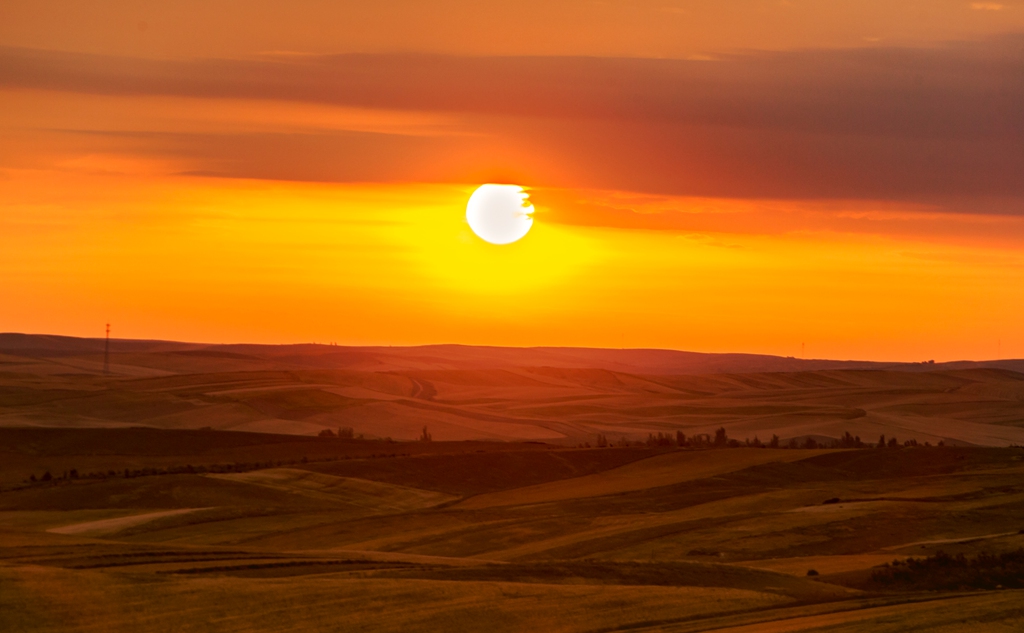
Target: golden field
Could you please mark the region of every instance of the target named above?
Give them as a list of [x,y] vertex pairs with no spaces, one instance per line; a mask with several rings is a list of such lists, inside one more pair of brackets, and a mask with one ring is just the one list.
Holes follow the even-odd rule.
[[[7,631],[627,631],[1015,631],[1024,626],[1024,592],[1017,577],[976,575],[944,586],[878,576],[938,554],[1007,557],[1024,546],[1024,448],[1008,446],[1023,429],[1024,376],[1009,366],[814,366],[815,361],[763,357],[709,358],[593,350],[353,349],[326,347],[208,349],[158,342],[112,353],[109,374],[89,341],[42,345],[4,350],[0,382],[0,630]],[[747,446],[743,438],[836,439],[841,428],[872,444],[881,433],[901,439],[898,448],[772,448]],[[726,449],[647,443],[648,434],[712,433],[719,426],[741,441]],[[354,438],[317,437],[321,429],[353,428]],[[413,441],[426,425],[434,441]]]
[[[1009,552],[1024,545],[1024,449],[1013,448],[929,447],[860,450],[619,448],[566,448],[552,445],[472,442],[389,442],[222,432],[131,429],[0,429],[6,483],[0,497],[0,627],[7,631],[323,631],[547,630],[556,631],[791,631],[1016,630],[1024,621],[1024,594],[1020,589],[944,591],[890,590],[870,585],[870,570],[881,563],[937,552]],[[116,474],[24,483],[16,477],[41,476],[45,464],[85,462],[103,463]],[[274,450],[295,464],[258,463]],[[198,472],[171,474],[186,457]],[[140,466],[124,477],[122,463]]]

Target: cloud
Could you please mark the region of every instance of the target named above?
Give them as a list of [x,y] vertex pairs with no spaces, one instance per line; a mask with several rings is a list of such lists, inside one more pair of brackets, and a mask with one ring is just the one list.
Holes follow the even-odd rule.
[[458,122],[450,134],[427,139],[403,135],[354,133],[153,135],[132,137],[132,146],[192,159],[197,172],[229,176],[337,181],[418,179],[452,181],[507,174],[549,187],[584,187],[696,196],[899,199],[924,201],[982,196],[1024,198],[1024,55],[1024,37],[1017,36],[925,49],[887,48],[731,55],[713,61],[561,57],[474,57],[409,54],[276,57],[246,60],[162,61],[0,48],[0,86],[131,97],[163,95],[209,99],[272,100],[453,115]]
[[[648,230],[665,230],[696,235],[723,234],[778,235],[798,233],[858,234],[964,243],[968,242],[1017,249],[1024,238],[1024,209],[1018,203],[1017,214],[985,214],[985,207],[972,209],[978,213],[964,213],[965,209],[940,209],[933,206],[875,200],[778,200],[689,198],[587,190],[534,189],[530,193],[541,221],[580,226]],[[1014,203],[1003,200],[998,202],[1003,210]]]
[[1005,5],[997,3],[989,2],[975,2],[970,4],[970,6],[973,10],[992,11],[1000,11],[1004,9]]

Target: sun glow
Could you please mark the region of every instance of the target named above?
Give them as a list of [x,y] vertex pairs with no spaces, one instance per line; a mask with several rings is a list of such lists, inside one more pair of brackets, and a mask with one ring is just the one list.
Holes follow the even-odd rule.
[[[497,247],[474,234],[464,212],[476,184],[326,184],[140,175],[91,170],[21,171],[0,182],[0,264],[6,329],[90,334],[94,323],[118,322],[124,337],[267,342],[331,340],[405,344],[451,341],[485,344],[668,347],[703,350],[739,349],[789,355],[806,339],[816,355],[913,359],[1021,353],[1017,324],[1024,300],[1015,290],[1024,282],[1019,219],[979,219],[952,236],[913,233],[903,216],[891,218],[888,238],[861,230],[848,218],[809,225],[814,231],[777,233],[781,220],[809,213],[799,201],[758,204],[682,199],[645,201],[623,193],[532,191],[537,205],[528,238]],[[921,321],[922,306],[934,306],[931,318]],[[673,217],[666,208],[694,209]],[[603,217],[604,227],[583,224]]]

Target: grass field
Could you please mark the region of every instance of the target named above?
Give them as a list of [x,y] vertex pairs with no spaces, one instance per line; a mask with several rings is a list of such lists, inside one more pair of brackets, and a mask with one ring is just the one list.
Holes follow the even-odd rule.
[[[936,592],[880,589],[868,583],[872,568],[896,559],[950,553],[1008,552],[1024,546],[1024,448],[947,447],[848,450],[696,449],[626,447],[593,449],[519,443],[353,441],[210,431],[123,429],[0,429],[0,447],[15,459],[0,461],[0,631],[525,631],[1016,631],[1024,622],[1024,591],[1014,590]],[[114,476],[64,479],[62,471],[87,462],[116,471]],[[45,468],[60,472],[56,480],[24,483],[25,475]],[[196,472],[180,472],[183,460]]]
[[[114,341],[108,374],[97,341],[0,334],[0,632],[450,631],[697,632],[941,631],[948,633],[1024,631],[1024,592],[978,577],[985,572],[961,563],[963,584],[883,583],[884,564],[946,554],[1012,561],[1024,544],[1024,448],[1024,404],[1024,363],[880,364],[638,350],[514,349],[441,346],[418,348],[340,348],[324,346],[213,346],[153,341]],[[675,444],[676,433],[713,435],[719,427],[739,441],[726,448]],[[828,442],[848,431],[862,439],[839,448],[786,448],[790,440]],[[782,448],[747,446],[775,434]],[[894,448],[869,447],[882,435],[899,440]],[[415,441],[426,426],[435,441]],[[317,437],[325,428],[347,437]]]
[[594,442],[599,434],[614,442],[643,440],[651,433],[713,434],[720,426],[736,439],[838,438],[846,431],[874,443],[881,434],[904,441],[990,446],[1024,444],[1024,361],[931,364],[818,361],[748,355],[710,355],[658,350],[516,349],[437,346],[418,348],[347,348],[328,346],[202,345],[154,341],[112,341],[109,373],[103,373],[102,341],[0,333],[0,427],[10,427],[215,429],[304,436],[345,426],[368,438],[412,440],[427,426],[436,441],[540,441],[572,446]]

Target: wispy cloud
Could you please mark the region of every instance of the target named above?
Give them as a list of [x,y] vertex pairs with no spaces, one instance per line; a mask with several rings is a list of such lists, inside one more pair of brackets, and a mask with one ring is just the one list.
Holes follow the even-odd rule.
[[226,131],[216,134],[154,128],[149,134],[107,136],[105,142],[193,163],[193,171],[224,176],[336,181],[426,180],[455,182],[514,177],[545,186],[614,189],[676,195],[796,198],[851,198],[932,201],[944,198],[1024,198],[1024,90],[1019,36],[927,49],[878,48],[721,56],[715,61],[553,57],[473,57],[406,54],[272,57],[248,60],[161,61],[0,48],[0,87],[108,95],[126,101],[159,96],[244,104],[274,102],[443,116],[449,127],[429,138],[395,128],[392,133],[330,129]]

